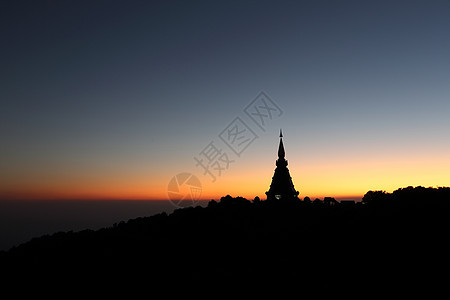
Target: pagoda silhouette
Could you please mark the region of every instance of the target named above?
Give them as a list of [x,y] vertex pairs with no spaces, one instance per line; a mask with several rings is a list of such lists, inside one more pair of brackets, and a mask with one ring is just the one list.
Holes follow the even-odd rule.
[[282,132],[280,128],[280,139],[278,151],[278,158],[276,161],[276,166],[270,187],[269,191],[266,192],[267,200],[291,200],[298,199],[299,192],[295,190],[288,168],[287,169],[288,162],[285,158],[285,152],[282,138],[283,138]]

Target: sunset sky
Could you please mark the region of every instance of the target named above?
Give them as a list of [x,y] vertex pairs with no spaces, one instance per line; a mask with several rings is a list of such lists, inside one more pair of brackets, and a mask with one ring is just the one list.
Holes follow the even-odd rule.
[[[392,190],[407,186],[450,186],[450,1],[80,1],[18,1],[0,2],[0,102],[0,199],[167,199],[169,181],[179,173],[191,173],[201,181],[201,199],[217,199],[225,195],[264,198],[274,172],[281,127],[290,173],[301,198],[330,196],[339,199],[361,198],[368,190]],[[196,163],[211,142],[221,152],[216,157],[223,168],[227,158],[230,164],[219,173],[211,163],[210,169],[216,180]],[[237,155],[226,142],[233,128],[245,128],[250,135],[242,137]],[[256,105],[267,118],[249,114]],[[261,108],[261,96],[272,110]]]

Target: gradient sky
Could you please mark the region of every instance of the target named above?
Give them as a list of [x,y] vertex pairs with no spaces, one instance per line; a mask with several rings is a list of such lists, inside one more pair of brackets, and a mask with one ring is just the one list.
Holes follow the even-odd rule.
[[[362,196],[369,190],[392,190],[409,185],[446,186],[450,185],[450,1],[184,1],[18,1],[0,2],[0,83],[0,199],[59,199],[100,198],[167,199],[168,182],[180,172],[193,173],[202,183],[202,198],[211,199],[227,195],[265,198],[276,165],[279,129],[283,128],[286,156],[293,181],[301,197],[333,196],[339,199]],[[238,116],[259,136],[239,157],[233,154],[219,138],[219,134]],[[213,182],[193,160],[212,141],[235,161]],[[262,131],[244,114],[244,109],[263,90],[283,111],[282,115],[272,119]]]

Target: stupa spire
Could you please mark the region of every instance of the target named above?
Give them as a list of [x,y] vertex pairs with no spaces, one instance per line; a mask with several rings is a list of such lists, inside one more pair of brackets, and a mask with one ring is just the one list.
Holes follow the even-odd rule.
[[283,144],[282,137],[283,137],[281,129],[280,130],[280,139],[278,152],[278,156],[279,160],[280,158],[284,159],[285,155],[284,145]]
[[280,140],[278,150],[278,158],[276,162],[276,167],[270,188],[266,193],[268,200],[272,199],[285,200],[292,200],[297,198],[299,192],[295,190],[289,171],[287,167],[288,163],[285,157],[285,151],[282,138],[284,137],[280,128]]

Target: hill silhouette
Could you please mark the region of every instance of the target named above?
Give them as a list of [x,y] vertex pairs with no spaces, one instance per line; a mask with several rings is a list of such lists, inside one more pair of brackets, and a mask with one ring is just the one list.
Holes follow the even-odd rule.
[[239,197],[226,196],[217,201],[211,200],[207,207],[192,207],[175,210],[171,215],[164,213],[128,220],[100,230],[85,230],[78,232],[61,232],[36,238],[0,254],[2,272],[12,278],[37,280],[47,273],[45,280],[67,279],[76,274],[83,274],[83,278],[113,282],[128,283],[138,278],[147,282],[169,282],[182,280],[188,282],[225,282],[229,280],[236,282],[253,282],[276,279],[294,281],[299,285],[314,282],[322,286],[335,283],[368,284],[379,287],[388,284],[398,284],[399,279],[414,282],[427,279],[439,280],[441,272],[447,267],[449,248],[447,239],[450,222],[448,215],[450,206],[450,188],[439,188],[407,187],[388,193],[381,191],[369,191],[359,203],[340,203],[331,198],[326,201],[295,200],[289,201],[271,200],[261,201],[258,197],[252,201]]

